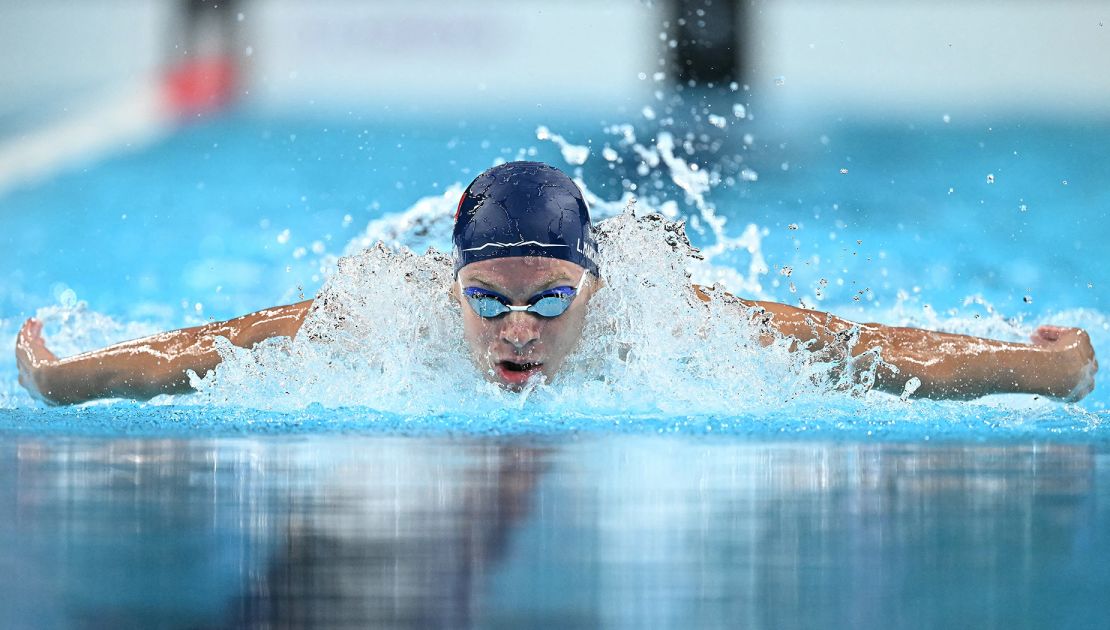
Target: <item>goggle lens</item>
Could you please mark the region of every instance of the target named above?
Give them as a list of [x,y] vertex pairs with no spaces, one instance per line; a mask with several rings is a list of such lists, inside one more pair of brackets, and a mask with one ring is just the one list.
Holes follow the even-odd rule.
[[470,305],[478,315],[484,318],[493,318],[510,311],[507,305],[492,296],[484,295],[474,295],[468,294],[466,297]]
[[562,315],[569,307],[574,295],[573,293],[569,295],[553,296],[542,297],[528,308],[529,311],[546,318],[553,318]]

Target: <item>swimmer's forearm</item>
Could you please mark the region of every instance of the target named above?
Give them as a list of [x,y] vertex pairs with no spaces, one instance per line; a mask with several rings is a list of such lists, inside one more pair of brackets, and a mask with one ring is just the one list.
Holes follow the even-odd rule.
[[895,368],[880,366],[876,373],[875,389],[895,394],[902,394],[909,380],[916,378],[920,385],[911,393],[915,397],[954,399],[971,399],[998,393],[1029,393],[1061,398],[1067,397],[1073,387],[1054,377],[1062,371],[1054,363],[1060,355],[1041,347],[910,328],[864,325],[853,353],[858,355],[872,348],[878,348],[884,363]]
[[306,302],[269,309],[224,322],[216,322],[196,327],[172,331],[55,361],[43,366],[36,378],[42,397],[53,404],[74,404],[101,398],[127,398],[145,400],[163,394],[173,394],[191,391],[188,374],[190,370],[202,377],[219,364],[221,358],[215,347],[215,338],[224,337],[239,347],[250,347],[267,338],[278,336],[294,336],[299,329],[312,302]]
[[146,400],[161,394],[172,394],[190,391],[187,370],[193,370],[201,376],[219,364],[220,357],[208,339],[198,329],[184,329],[129,342],[59,360],[52,365],[46,366],[40,379],[41,392],[46,400],[55,404],[75,404],[102,398],[125,398]]

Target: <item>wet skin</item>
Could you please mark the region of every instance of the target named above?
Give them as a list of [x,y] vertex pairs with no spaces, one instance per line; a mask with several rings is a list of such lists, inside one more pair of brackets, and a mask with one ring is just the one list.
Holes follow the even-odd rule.
[[490,319],[479,317],[462,294],[462,288],[474,287],[490,290],[510,299],[512,305],[523,306],[535,295],[551,288],[562,286],[575,287],[583,277],[584,268],[568,261],[539,257],[512,257],[475,262],[462,268],[451,292],[461,306],[464,336],[476,366],[488,379],[512,390],[520,390],[531,379],[541,375],[548,380],[552,378],[581,337],[585,321],[586,305],[598,286],[597,279],[590,275],[564,314],[553,318],[545,318],[529,312],[512,312]]

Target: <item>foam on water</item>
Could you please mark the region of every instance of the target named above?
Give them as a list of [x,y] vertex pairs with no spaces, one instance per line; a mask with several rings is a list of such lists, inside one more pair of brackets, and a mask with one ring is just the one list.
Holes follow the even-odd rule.
[[[638,217],[630,210],[599,223],[598,238],[605,285],[590,303],[583,339],[559,375],[550,383],[534,383],[521,394],[508,393],[482,379],[471,363],[461,336],[460,305],[448,294],[453,277],[449,258],[434,249],[420,256],[404,245],[395,249],[379,244],[339,259],[337,272],[320,291],[313,310],[297,338],[272,340],[249,351],[222,343],[223,364],[205,378],[195,378],[199,402],[242,405],[262,409],[293,409],[317,402],[326,406],[365,406],[396,413],[433,413],[471,409],[479,414],[495,400],[499,406],[528,407],[534,410],[574,408],[599,413],[723,413],[740,408],[766,407],[822,388],[828,366],[818,366],[786,351],[786,343],[761,348],[742,308],[723,295],[707,306],[695,296],[687,268],[699,255],[688,243],[681,225],[656,214]],[[411,215],[399,219],[411,224]]]

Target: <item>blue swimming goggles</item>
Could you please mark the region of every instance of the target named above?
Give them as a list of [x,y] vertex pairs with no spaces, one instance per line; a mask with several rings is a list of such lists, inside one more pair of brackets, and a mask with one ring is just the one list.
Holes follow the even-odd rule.
[[511,312],[529,312],[544,318],[554,318],[560,316],[568,309],[585,282],[590,271],[585,271],[576,287],[558,286],[543,291],[531,297],[526,306],[513,306],[510,299],[493,291],[477,287],[467,287],[461,290],[473,309],[481,318],[492,319]]

